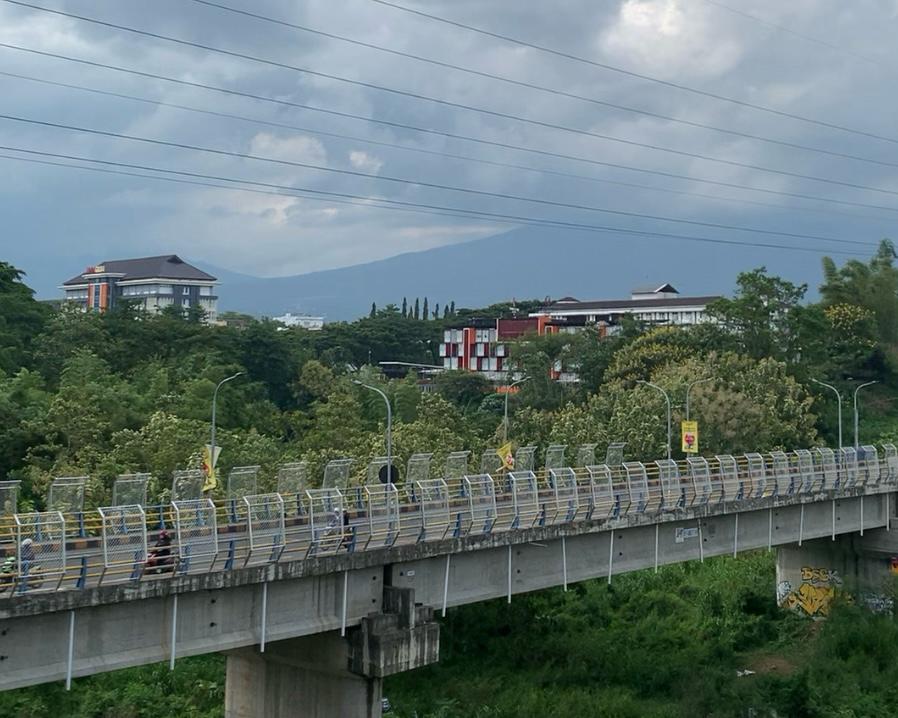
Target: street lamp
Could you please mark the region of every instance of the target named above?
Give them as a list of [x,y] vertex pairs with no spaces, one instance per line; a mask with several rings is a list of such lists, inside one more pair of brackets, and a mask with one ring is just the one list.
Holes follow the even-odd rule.
[[840,451],[843,445],[842,434],[842,398],[840,393],[835,387],[831,385],[812,378],[811,381],[832,390],[836,394],[838,403],[838,444]]
[[529,377],[525,377],[514,382],[506,387],[504,403],[503,434],[503,444],[507,443],[508,437],[508,406],[509,394],[511,393],[511,389],[520,384],[529,380]]
[[878,383],[878,381],[874,380],[862,384],[857,387],[854,392],[853,401],[854,436],[854,444],[856,450],[859,446],[859,423],[858,400],[858,392],[865,387]]
[[685,405],[685,419],[688,421],[690,418],[690,393],[692,388],[698,384],[709,382],[713,380],[712,378],[704,378],[692,382],[688,385],[686,390]]
[[392,411],[389,399],[385,393],[380,389],[374,386],[366,384],[358,380],[353,380],[353,383],[376,393],[379,394],[386,404],[387,418],[385,440],[386,449],[387,475],[389,484],[393,482],[392,447]]
[[211,427],[210,455],[209,459],[210,463],[210,475],[214,474],[216,441],[216,420],[217,398],[219,390],[224,384],[237,378],[245,374],[245,372],[241,371],[220,381],[216,386],[213,393],[212,404]]
[[671,402],[668,393],[662,388],[654,383],[642,380],[637,380],[636,384],[642,384],[650,387],[661,393],[665,398],[667,410],[667,458],[669,462],[671,459],[672,448],[671,419]]

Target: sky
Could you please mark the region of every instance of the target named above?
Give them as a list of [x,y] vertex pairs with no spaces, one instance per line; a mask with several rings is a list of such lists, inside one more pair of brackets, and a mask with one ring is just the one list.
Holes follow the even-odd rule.
[[[515,226],[515,220],[384,209],[373,198],[625,229],[814,248],[816,253],[769,249],[767,267],[806,267],[816,277],[821,254],[867,257],[898,219],[898,96],[896,92],[898,0],[754,0],[561,0],[549,4],[507,0],[395,0],[402,5],[667,82],[856,130],[848,132],[645,80],[417,16],[371,0],[217,0],[221,5],[556,91],[533,89],[344,42],[188,0],[36,0],[32,3],[233,53],[190,47],[0,1],[0,43],[318,108],[324,112],[238,96],[0,46],[0,146],[0,181],[0,258],[24,269],[42,296],[53,296],[60,282],[101,260],[172,253],[239,273],[270,277],[330,269],[497,234]],[[83,165],[87,162],[23,153],[21,149],[360,197],[351,205],[328,196],[290,196],[203,186],[25,162],[13,157]],[[178,144],[174,147],[43,125],[35,120]],[[593,236],[597,247],[611,251],[628,237],[606,232]],[[542,200],[538,203],[425,186],[418,182]],[[683,239],[657,238],[657,242],[680,242],[702,267],[702,246]],[[636,114],[564,95],[559,92],[641,110]],[[784,142],[860,157],[866,161],[789,147]],[[599,165],[596,161],[681,176],[673,177]],[[478,140],[420,132],[383,123],[397,123]],[[146,101],[52,85],[71,84]],[[730,133],[696,127],[682,121],[728,129]],[[722,181],[765,192],[709,184]],[[294,68],[343,77],[342,82]],[[776,144],[733,134],[761,135]]]

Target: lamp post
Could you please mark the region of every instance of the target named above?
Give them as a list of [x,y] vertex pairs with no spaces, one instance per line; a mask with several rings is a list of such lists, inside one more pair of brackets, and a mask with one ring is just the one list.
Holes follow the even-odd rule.
[[688,421],[690,418],[690,393],[692,388],[698,384],[709,382],[713,380],[712,378],[704,378],[692,382],[688,385],[686,390],[685,405],[685,419]]
[[504,403],[503,434],[503,444],[507,443],[508,435],[508,406],[509,394],[511,393],[511,389],[520,384],[529,380],[529,377],[525,377],[514,382],[506,387]]
[[213,393],[212,403],[211,424],[210,451],[210,476],[214,472],[216,441],[216,422],[217,400],[219,389],[225,384],[245,374],[241,371],[220,381],[216,386]]
[[878,383],[878,381],[874,380],[859,385],[854,391],[853,402],[854,437],[854,446],[856,450],[859,446],[859,423],[858,400],[858,392],[865,387]]
[[374,386],[366,384],[358,380],[353,380],[353,383],[376,393],[384,400],[387,412],[387,418],[385,438],[388,483],[393,483],[392,446],[392,411],[389,399],[385,393],[380,389]]
[[840,451],[843,445],[842,432],[842,398],[840,392],[835,387],[830,384],[822,382],[816,379],[811,379],[811,381],[827,388],[834,392],[837,398],[838,404],[838,444]]
[[642,380],[637,380],[637,384],[642,384],[650,387],[661,393],[665,397],[667,412],[667,457],[668,461],[671,460],[672,449],[671,418],[671,402],[668,393],[662,388],[654,383]]

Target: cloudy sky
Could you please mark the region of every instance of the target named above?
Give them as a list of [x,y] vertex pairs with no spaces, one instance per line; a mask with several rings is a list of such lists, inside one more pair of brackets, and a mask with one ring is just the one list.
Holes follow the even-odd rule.
[[[221,4],[325,32],[555,90],[550,92],[450,69],[264,21],[189,0],[34,0],[34,4],[265,60],[260,62],[47,13],[0,0],[0,44],[0,67],[0,115],[218,150],[223,155],[0,118],[0,245],[2,257],[25,269],[43,294],[88,264],[106,259],[173,252],[238,272],[273,277],[338,267],[495,234],[515,225],[510,220],[386,209],[371,201],[300,197],[271,185],[434,206],[661,232],[801,246],[865,256],[898,218],[898,97],[893,91],[898,73],[898,0],[754,0],[561,0],[549,4],[507,0],[396,0],[402,5],[644,75],[854,130],[850,133],[610,71],[424,18],[369,0],[215,0]],[[11,156],[84,166],[92,159],[223,178],[195,180],[220,185],[231,179],[261,183],[251,192],[30,163]],[[280,104],[27,52],[25,48],[268,98]],[[414,181],[631,213],[625,216],[414,185]],[[818,237],[789,237],[649,219],[646,215]],[[774,269],[782,257],[819,266],[817,256],[771,250],[769,265]],[[653,114],[775,140],[767,142],[660,118]],[[624,112],[559,91],[650,113]],[[23,149],[80,158],[76,160],[22,153]],[[298,71],[295,67],[340,77],[356,84]],[[88,92],[51,81],[145,100]],[[788,147],[779,142],[818,148],[826,153]],[[338,174],[291,163],[355,172]],[[605,234],[595,242],[620,242]]]

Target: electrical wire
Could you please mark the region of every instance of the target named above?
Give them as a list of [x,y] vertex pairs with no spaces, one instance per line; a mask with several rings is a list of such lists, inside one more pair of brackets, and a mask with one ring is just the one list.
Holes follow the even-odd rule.
[[[372,207],[372,203],[386,203],[390,205],[373,204],[379,208],[397,210],[413,208],[420,213],[444,216],[463,216],[522,225],[547,226],[596,233],[620,234],[715,244],[763,248],[849,256],[857,256],[854,252],[831,250],[805,246],[785,245],[752,241],[732,240],[666,233],[514,215],[507,215],[463,208],[456,208],[394,200],[280,185],[134,164],[109,161],[15,147],[0,146],[0,150],[12,151],[102,164],[115,167],[131,167],[144,170],[220,181],[269,187],[281,187],[281,190],[266,191],[237,186],[231,187],[193,180],[166,177],[120,170],[75,165],[0,154],[0,158],[122,175],[223,189],[231,191],[243,191]],[[299,192],[313,194],[319,197],[294,194]],[[875,243],[851,242],[876,247]]]
[[882,166],[898,167],[897,163],[827,149],[699,122],[652,111],[619,104],[501,75],[371,43],[275,18],[210,0],[189,0],[195,3],[239,15],[385,53],[513,85],[597,105],[624,112],[646,116],[692,127],[814,153]]
[[0,48],[8,49],[132,75],[144,78],[161,80],[186,87],[203,89],[233,96],[359,121],[391,128],[407,130],[481,145],[513,150],[548,157],[615,169],[758,193],[853,207],[898,212],[898,208],[875,204],[758,187],[658,170],[573,155],[416,126],[405,123],[367,117],[355,114],[232,89],[172,77],[163,75],[12,44],[0,42]]
[[[478,157],[399,144],[301,126],[219,111],[206,109],[92,87],[15,73],[0,71],[0,76],[116,98],[265,126],[275,127],[315,135],[394,149],[492,166],[622,187],[697,198],[714,201],[734,203],[775,209],[814,213],[824,213],[871,220],[882,219],[824,208],[814,208],[787,206],[747,199],[720,196],[628,182],[543,168],[496,161]],[[892,210],[898,213],[898,207]]]
[[628,217],[759,234],[825,241],[833,241],[855,244],[856,241],[823,236],[758,228],[742,227],[720,223],[691,220],[585,205],[469,188],[340,168],[333,168],[310,163],[267,157],[251,154],[133,135],[4,114],[0,114],[0,119],[15,122],[148,144],[255,161],[399,184],[460,193],[477,196],[514,201]]
[[[538,51],[598,68],[685,92],[790,119],[891,143],[898,144],[898,138],[891,137],[777,109],[772,107],[701,89],[594,60],[571,53],[488,30],[408,7],[389,0],[370,0],[375,3],[424,18]],[[3,0],[9,2],[14,0]]]
[[173,37],[110,22],[40,6],[18,0],[2,0],[3,2],[131,33],[223,55],[357,86],[473,112],[532,125],[545,129],[551,129],[616,143],[713,163],[795,178],[860,189],[890,193],[894,192],[829,178],[823,178],[732,160],[627,139],[512,114],[440,99],[417,93],[344,77],[282,62]]

